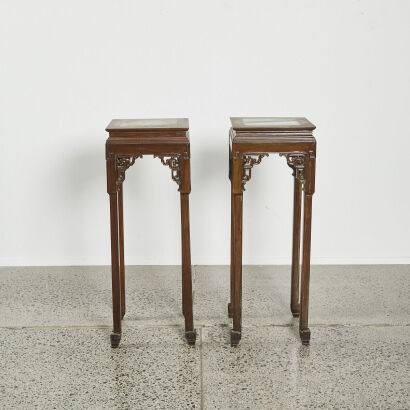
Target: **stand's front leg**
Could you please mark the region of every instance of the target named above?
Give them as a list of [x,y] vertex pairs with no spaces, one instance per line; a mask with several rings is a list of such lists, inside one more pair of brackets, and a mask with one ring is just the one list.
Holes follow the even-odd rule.
[[181,202],[181,213],[182,247],[182,289],[183,311],[185,318],[185,337],[190,345],[195,345],[196,333],[193,326],[192,291],[191,259],[190,252],[190,241],[189,218],[189,194],[181,192],[180,196]]
[[233,184],[233,166],[232,151],[230,146],[229,149],[229,177],[231,185],[231,226],[230,249],[230,301],[228,304],[228,317],[232,318],[233,316],[234,287],[234,221],[233,217],[234,213],[234,207]]
[[303,256],[302,265],[301,298],[301,307],[299,327],[300,337],[303,344],[309,344],[310,338],[310,330],[308,326],[309,291],[310,273],[310,258],[311,236],[311,223],[312,201],[312,194],[304,194],[304,212],[303,235]]
[[118,193],[110,193],[110,209],[111,231],[111,254],[112,276],[112,291],[113,313],[113,332],[110,337],[111,341],[111,345],[113,348],[118,347],[121,337],[121,288],[119,266],[119,255],[118,220]]
[[312,197],[314,192],[315,180],[315,152],[309,152],[306,165],[306,179],[304,185],[304,210],[303,233],[302,273],[301,278],[301,290],[300,309],[299,332],[302,344],[309,345],[311,332],[308,326],[309,293],[310,273],[311,238],[312,203]]
[[179,186],[181,205],[181,228],[182,250],[182,292],[183,312],[185,319],[185,337],[189,345],[194,345],[196,340],[196,332],[193,323],[193,311],[192,288],[191,260],[190,243],[189,199],[189,194],[191,190],[190,181],[190,170],[189,147],[188,148],[188,152],[178,158],[178,176],[175,180],[179,181]]
[[121,287],[121,318],[123,318],[125,314],[126,310],[125,299],[125,275],[124,252],[124,231],[123,208],[123,183],[121,183],[119,187],[118,194],[118,203],[119,211],[118,209],[119,221],[119,264]]
[[300,242],[301,220],[301,206],[302,184],[295,174],[294,179],[294,198],[293,221],[293,234],[292,257],[291,289],[291,301],[290,305],[291,311],[294,317],[298,317],[300,313],[299,294],[300,257]]
[[241,338],[242,310],[242,229],[243,207],[243,193],[233,195],[234,209],[234,255],[233,278],[233,328],[231,331],[231,346],[237,346]]
[[228,305],[228,315],[231,319],[233,316],[234,291],[234,260],[235,262],[234,254],[235,256],[234,249],[234,196],[232,192],[231,193],[231,236],[230,241],[231,241],[230,245],[231,249],[230,258],[230,302]]
[[[245,156],[234,148],[232,148],[231,179],[231,272],[231,307],[233,319],[233,328],[231,331],[231,346],[237,346],[241,338],[242,322],[242,232],[243,210],[243,195],[244,185],[250,178],[250,168],[255,164],[260,162],[262,155],[255,159],[250,156]],[[247,164],[247,171],[244,169]]]

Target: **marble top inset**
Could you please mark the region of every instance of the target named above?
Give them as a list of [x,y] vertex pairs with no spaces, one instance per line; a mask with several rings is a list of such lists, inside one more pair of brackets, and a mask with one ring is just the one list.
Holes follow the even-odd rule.
[[232,128],[235,130],[245,131],[246,130],[251,131],[264,130],[281,131],[304,130],[311,130],[316,129],[314,125],[304,117],[231,117]]
[[157,119],[113,119],[109,124],[106,129],[106,131],[137,131],[160,130],[189,130],[189,123],[187,118],[159,118]]

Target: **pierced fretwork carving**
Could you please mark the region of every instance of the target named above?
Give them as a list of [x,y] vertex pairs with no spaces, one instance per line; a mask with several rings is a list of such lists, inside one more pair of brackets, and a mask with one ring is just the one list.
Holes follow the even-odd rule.
[[154,155],[154,158],[158,158],[160,159],[162,164],[169,167],[171,170],[171,174],[172,180],[176,182],[179,186],[181,182],[180,177],[180,159],[181,155],[180,154],[176,154],[174,155]]
[[134,164],[136,159],[138,158],[142,158],[142,155],[134,155],[136,156],[124,157],[117,157],[116,165],[117,173],[117,185],[120,185],[125,179],[125,172],[128,168]]
[[293,170],[293,176],[295,176],[300,182],[304,183],[305,179],[305,160],[306,154],[304,153],[296,152],[292,152],[290,153],[281,153],[278,155],[282,156],[285,156],[287,161],[288,166]]
[[254,154],[251,153],[243,155],[242,162],[242,188],[245,192],[245,185],[251,178],[251,170],[253,166],[261,163],[263,157],[266,157],[270,155],[266,153],[262,153]]

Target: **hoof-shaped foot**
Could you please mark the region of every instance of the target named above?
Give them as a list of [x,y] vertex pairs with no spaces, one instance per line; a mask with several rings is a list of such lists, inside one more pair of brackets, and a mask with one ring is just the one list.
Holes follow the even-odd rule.
[[185,333],[185,337],[189,345],[193,346],[195,345],[197,333],[195,329],[192,331],[186,331]]
[[228,303],[228,317],[231,318],[233,317],[232,304],[230,303]]
[[299,317],[300,315],[300,306],[299,302],[298,304],[292,304],[291,302],[290,309],[292,313],[293,317]]
[[121,339],[121,335],[122,334],[113,332],[110,336],[111,347],[113,348],[117,348],[119,345]]
[[239,342],[241,339],[241,332],[236,331],[232,330],[231,331],[231,346],[234,347],[238,346]]
[[309,345],[310,341],[310,338],[311,334],[310,329],[306,328],[308,329],[300,329],[299,332],[301,340],[303,345]]

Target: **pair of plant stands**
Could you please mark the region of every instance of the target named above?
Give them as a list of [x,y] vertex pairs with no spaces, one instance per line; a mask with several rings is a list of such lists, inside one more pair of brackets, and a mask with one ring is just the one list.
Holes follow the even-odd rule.
[[[231,346],[237,346],[241,338],[242,330],[242,243],[243,195],[246,183],[250,180],[252,167],[261,163],[262,159],[273,152],[285,157],[289,166],[293,169],[294,185],[293,235],[291,279],[291,301],[290,305],[293,316],[299,317],[299,334],[303,344],[309,344],[310,334],[308,323],[312,200],[315,184],[316,141],[312,133],[316,127],[305,118],[291,118],[241,117],[231,119],[232,125],[229,136],[229,176],[231,183],[231,254],[230,277],[230,302],[228,306],[228,315],[233,318],[233,327],[231,331]],[[112,286],[113,312],[113,331],[111,335],[111,347],[118,347],[121,339],[121,322],[125,314],[125,275],[124,252],[123,199],[123,185],[126,170],[140,157],[151,154],[171,169],[172,180],[176,182],[179,188],[181,205],[182,257],[182,310],[185,320],[185,336],[188,343],[193,346],[197,338],[193,323],[192,290],[190,244],[189,206],[190,180],[190,148],[188,119],[148,119],[112,120],[106,129],[110,134],[106,142],[107,188],[110,199]],[[303,230],[302,263],[300,270],[302,198],[303,191]]]

